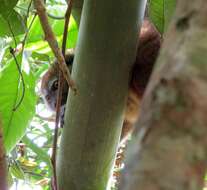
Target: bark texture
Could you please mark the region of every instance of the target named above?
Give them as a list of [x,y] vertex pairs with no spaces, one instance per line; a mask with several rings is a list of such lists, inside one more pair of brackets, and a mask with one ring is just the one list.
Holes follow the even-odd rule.
[[207,111],[207,17],[207,2],[204,0],[193,1],[183,0],[178,0],[176,13],[165,39],[157,64],[149,85],[145,94],[140,115],[140,120],[138,121],[136,131],[128,151],[128,157],[125,171],[123,173],[121,182],[119,188],[121,190],[197,190],[202,189],[204,177],[207,167],[207,119],[206,115]]
[[60,190],[105,190],[108,185],[108,181],[111,174],[123,122],[123,115],[128,89],[129,74],[136,55],[138,32],[142,20],[146,2],[145,0],[134,0],[130,1],[116,0],[108,0],[102,1],[88,0],[84,2],[79,34],[72,74],[77,88],[77,95],[70,91],[67,106],[60,150],[58,157],[58,182]]

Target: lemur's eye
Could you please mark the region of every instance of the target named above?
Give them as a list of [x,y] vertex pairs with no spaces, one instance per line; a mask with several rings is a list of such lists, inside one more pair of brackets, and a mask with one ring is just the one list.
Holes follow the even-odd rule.
[[48,95],[45,96],[45,97],[48,102],[50,100],[50,96]]
[[52,85],[52,90],[54,90],[54,91],[58,89],[58,80],[55,80]]

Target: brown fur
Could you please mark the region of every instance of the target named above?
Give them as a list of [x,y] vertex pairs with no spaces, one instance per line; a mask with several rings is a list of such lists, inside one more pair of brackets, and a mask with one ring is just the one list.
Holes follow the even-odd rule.
[[[122,132],[121,139],[125,139],[129,135],[133,129],[133,126],[137,119],[139,115],[140,104],[146,87],[148,82],[157,56],[160,48],[161,40],[161,36],[152,24],[148,20],[144,20],[140,33],[139,37],[139,41],[136,60],[132,69],[132,76],[131,80],[129,84],[129,93],[126,106],[124,123]],[[42,80],[41,90],[44,100],[53,111],[55,111],[57,92],[52,90],[49,85],[50,81],[58,78],[57,76],[58,70],[56,64],[49,69],[43,77]],[[63,92],[62,105],[66,103],[68,88],[67,83],[64,84]],[[66,54],[66,62],[70,64],[71,60],[70,58],[72,54],[71,52]]]
[[143,95],[151,74],[155,62],[158,55],[161,43],[161,37],[159,33],[153,25],[146,19],[145,19],[141,28],[139,39],[137,52],[137,56],[133,67],[132,70],[132,77],[129,86],[129,93],[126,106],[124,123],[123,125],[121,137],[122,141],[125,141],[130,133],[133,131],[133,126],[137,120],[139,116],[140,106]]

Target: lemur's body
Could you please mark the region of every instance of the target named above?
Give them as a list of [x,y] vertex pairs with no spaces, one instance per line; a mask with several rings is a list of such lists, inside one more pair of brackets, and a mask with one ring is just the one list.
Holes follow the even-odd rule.
[[[132,69],[131,79],[129,83],[129,93],[126,108],[123,128],[122,131],[122,140],[126,136],[132,131],[133,125],[136,121],[139,115],[140,103],[150,76],[157,56],[159,51],[161,42],[161,38],[159,32],[155,28],[148,20],[145,19],[140,31],[138,48],[136,60]],[[41,91],[44,99],[47,104],[51,110],[55,111],[56,102],[57,94],[58,72],[57,64],[54,64],[46,73],[42,78]],[[68,91],[68,86],[65,80],[64,82],[63,89],[63,95],[62,99],[61,106],[64,107],[66,103]],[[66,55],[66,62],[68,66],[72,64],[74,55],[73,51],[69,51]]]

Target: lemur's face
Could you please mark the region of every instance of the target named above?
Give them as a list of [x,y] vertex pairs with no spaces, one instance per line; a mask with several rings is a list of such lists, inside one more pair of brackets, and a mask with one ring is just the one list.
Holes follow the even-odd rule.
[[57,97],[58,89],[58,79],[59,78],[55,77],[54,78],[49,80],[47,86],[46,91],[44,88],[44,94],[43,92],[44,96],[43,97],[47,103],[52,110],[55,110],[56,106]]
[[[49,108],[53,111],[55,111],[56,107],[58,92],[58,70],[53,66],[46,72],[42,79],[41,88],[41,93],[44,101]],[[61,107],[65,105],[67,100],[68,88],[68,86],[65,80],[63,82],[63,92],[61,104]]]
[[[56,109],[57,100],[58,92],[58,75],[59,71],[57,62],[55,60],[54,63],[44,75],[42,78],[41,87],[41,91],[42,97],[47,106],[53,111],[57,110]],[[66,80],[63,80],[63,89],[62,93],[61,110],[64,108],[67,100],[68,90],[69,89]],[[73,50],[72,52],[71,50],[66,53],[66,58],[65,56],[66,63],[69,68],[69,69],[71,72],[74,55]]]

